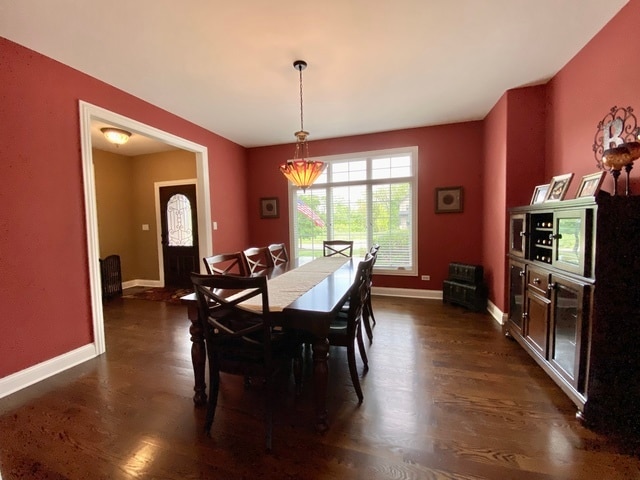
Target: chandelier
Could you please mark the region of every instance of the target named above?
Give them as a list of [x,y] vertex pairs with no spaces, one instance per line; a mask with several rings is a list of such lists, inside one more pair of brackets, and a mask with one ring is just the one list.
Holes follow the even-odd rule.
[[326,167],[325,162],[317,161],[313,161],[309,159],[307,139],[309,133],[304,130],[303,121],[303,92],[302,71],[307,67],[307,63],[302,60],[296,60],[293,64],[294,68],[299,71],[300,111],[300,131],[294,133],[297,140],[293,159],[282,164],[279,168],[286,178],[304,191],[320,176]]

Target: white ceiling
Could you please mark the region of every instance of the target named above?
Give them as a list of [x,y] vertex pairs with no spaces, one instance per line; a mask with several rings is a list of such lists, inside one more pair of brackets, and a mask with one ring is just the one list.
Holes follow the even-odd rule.
[[0,35],[86,73],[246,147],[291,143],[300,125],[298,75],[292,64],[295,59],[305,59],[309,65],[304,72],[304,125],[312,140],[479,119],[483,118],[507,89],[545,82],[560,70],[629,0],[366,0],[327,0],[314,2],[295,0],[135,0],[111,0],[104,2],[81,0],[0,0]]

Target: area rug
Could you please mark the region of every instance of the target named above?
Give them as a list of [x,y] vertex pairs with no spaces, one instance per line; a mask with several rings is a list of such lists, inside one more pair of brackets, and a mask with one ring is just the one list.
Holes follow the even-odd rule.
[[123,295],[123,298],[135,298],[156,301],[161,301],[176,304],[180,304],[180,298],[193,292],[194,290],[188,289],[165,287],[158,287],[156,288],[148,288],[139,292]]

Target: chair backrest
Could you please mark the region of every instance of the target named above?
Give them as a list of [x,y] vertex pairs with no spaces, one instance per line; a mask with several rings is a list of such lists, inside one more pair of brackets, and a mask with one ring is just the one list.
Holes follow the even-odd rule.
[[243,255],[245,266],[248,275],[257,275],[274,266],[270,251],[267,247],[251,247],[244,250]]
[[276,266],[288,262],[289,260],[285,244],[283,243],[279,243],[275,244],[270,244],[268,247],[272,260],[273,265]]
[[[350,290],[348,316],[348,322],[347,329],[354,328],[361,317],[363,308],[369,294],[371,272],[373,267],[374,257],[367,253],[364,260],[359,262],[356,275],[353,282]],[[349,325],[351,323],[354,325]]]
[[373,264],[374,267],[377,260],[378,253],[380,248],[380,245],[378,244],[373,244],[368,253],[372,256],[374,257]]
[[[271,330],[272,324],[268,298],[267,277],[244,277],[225,275],[205,275],[192,273],[191,277],[197,301],[199,318],[202,324],[207,347],[221,352],[219,369],[231,373],[239,373],[240,365],[234,365],[234,359],[240,359],[238,355],[223,356],[225,352],[255,351],[257,361],[268,367],[271,360]],[[262,309],[254,312],[238,306],[240,303],[256,296],[261,296]]]
[[228,275],[247,276],[244,259],[241,252],[225,253],[202,258],[209,275],[219,274]]
[[343,240],[324,240],[323,243],[323,255],[326,257],[330,256],[339,255],[346,257],[352,257],[353,247],[353,241]]

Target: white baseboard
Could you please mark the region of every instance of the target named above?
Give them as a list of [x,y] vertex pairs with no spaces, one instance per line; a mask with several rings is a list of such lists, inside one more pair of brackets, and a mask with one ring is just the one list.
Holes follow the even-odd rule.
[[488,305],[487,310],[490,315],[501,325],[504,325],[507,319],[507,314],[503,312],[494,304],[490,301],[488,301]]
[[411,289],[400,288],[378,287],[373,286],[371,292],[373,295],[388,296],[410,298],[435,299],[440,299],[441,301],[443,295],[441,290],[433,290]]
[[30,367],[0,379],[0,398],[4,397],[72,367],[96,357],[96,348],[94,344],[88,344],[54,358]]
[[159,280],[154,280],[137,279],[128,281],[122,283],[122,288],[125,289],[135,287],[150,287],[148,288],[157,287],[162,287],[165,285]]

